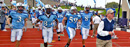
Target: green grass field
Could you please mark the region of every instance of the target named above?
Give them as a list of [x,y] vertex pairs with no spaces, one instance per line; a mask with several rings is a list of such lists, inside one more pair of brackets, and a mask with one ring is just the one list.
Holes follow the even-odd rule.
[[[96,10],[101,11],[105,11],[101,13],[99,14],[104,14],[105,15],[106,14],[106,10],[98,9],[89,9],[91,10],[98,11]],[[60,6],[64,9],[67,8],[65,9],[70,9],[71,6]],[[77,8],[78,11],[83,10],[84,10],[84,8],[78,7]],[[118,8],[115,8],[116,11],[115,16],[117,16],[118,12]],[[120,17],[122,17],[122,7],[120,10]]]
[[[104,14],[105,15],[106,14],[106,10],[100,9],[89,9],[91,10],[98,11],[96,10],[101,11],[105,11],[101,13],[99,14]],[[72,7],[70,6],[61,6],[63,10],[64,9],[70,9]],[[84,8],[78,7],[77,8],[78,11],[83,10],[84,10]],[[118,8],[115,8],[116,11],[115,16],[117,16],[118,12]],[[120,10],[120,19],[122,16],[122,7]],[[9,5],[8,7],[10,8]]]

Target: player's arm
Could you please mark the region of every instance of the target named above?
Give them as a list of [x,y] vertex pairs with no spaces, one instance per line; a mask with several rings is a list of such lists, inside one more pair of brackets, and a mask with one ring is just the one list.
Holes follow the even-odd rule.
[[[8,26],[12,29],[13,28],[11,22],[10,24],[10,20],[8,18],[7,21]],[[16,17],[14,16],[15,14],[14,10],[13,13],[11,10],[10,15],[13,19],[14,18]]]
[[38,23],[40,20],[41,19],[37,19],[35,23]]
[[6,8],[4,13],[7,14],[8,12]]
[[8,17],[7,20],[7,24],[10,25],[10,21]]
[[67,19],[67,17],[64,17],[62,21],[63,26],[65,26],[65,22]]
[[82,17],[81,19],[78,20],[78,24],[81,24],[82,23],[82,19],[81,21]]
[[[39,25],[37,25],[38,22],[40,22],[40,19],[37,19],[36,22],[32,24],[35,25],[37,28]],[[36,25],[35,25],[36,24]]]
[[13,29],[12,24],[10,24],[10,21],[8,17],[7,22],[8,26],[12,29],[12,27]]
[[57,19],[55,21],[57,22],[56,29],[58,29],[58,23],[59,23]]
[[93,24],[93,18],[91,16],[91,24]]
[[31,16],[31,15],[30,13],[29,16],[29,20]]
[[36,13],[33,14],[35,18],[37,18],[36,15]]
[[27,22],[28,18],[25,18],[24,21],[24,27],[25,31],[24,29],[25,33],[27,30]]
[[26,28],[27,26],[27,20],[29,19],[25,18],[25,24],[24,22],[25,26]]

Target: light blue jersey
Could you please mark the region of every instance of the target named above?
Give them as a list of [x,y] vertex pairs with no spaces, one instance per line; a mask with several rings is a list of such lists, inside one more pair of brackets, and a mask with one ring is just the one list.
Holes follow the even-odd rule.
[[73,15],[69,13],[68,13],[64,16],[67,17],[67,27],[76,28],[77,26],[77,22],[81,17],[79,14]]
[[57,16],[55,15],[51,15],[49,18],[45,15],[43,15],[38,18],[38,19],[43,21],[43,26],[48,27],[53,27],[53,20],[56,20],[57,18]]
[[34,12],[30,12],[31,18],[35,18],[34,14],[36,13]]
[[38,13],[38,17],[39,17],[45,14],[45,12],[41,11],[39,12]]
[[28,14],[28,12],[29,11],[25,10],[22,12]]
[[91,17],[94,15],[91,13],[87,13],[89,14],[83,13],[81,13],[82,22],[81,27],[83,27],[89,29],[90,27],[90,23]]
[[12,18],[12,21],[13,29],[22,29],[24,26],[24,19],[27,18],[28,18],[28,14],[26,13],[19,13],[16,11],[12,11],[10,14]]
[[63,18],[65,14],[64,12],[60,13],[57,12],[56,15],[57,15],[57,19],[59,23],[62,23]]
[[38,18],[39,12],[39,10],[36,10],[35,12],[36,14],[37,19]]

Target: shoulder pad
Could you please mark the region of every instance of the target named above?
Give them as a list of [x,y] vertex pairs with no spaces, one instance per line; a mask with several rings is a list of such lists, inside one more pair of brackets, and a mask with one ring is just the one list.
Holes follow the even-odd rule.
[[11,13],[16,13],[16,11],[11,11]]
[[70,13],[66,13],[66,15],[72,15]]
[[81,13],[76,13],[79,15]]
[[56,14],[56,12],[53,12],[53,14]]

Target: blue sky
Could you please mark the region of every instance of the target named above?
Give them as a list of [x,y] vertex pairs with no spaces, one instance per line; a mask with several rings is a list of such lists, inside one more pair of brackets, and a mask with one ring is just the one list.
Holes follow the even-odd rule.
[[[105,4],[111,2],[117,2],[118,4],[119,0],[96,0],[96,7],[100,7],[105,8]],[[94,3],[95,4],[93,0],[75,0],[77,1],[77,5],[82,5],[83,3],[83,6],[90,5],[92,7],[94,7]],[[70,2],[76,2],[73,0],[67,0]]]

